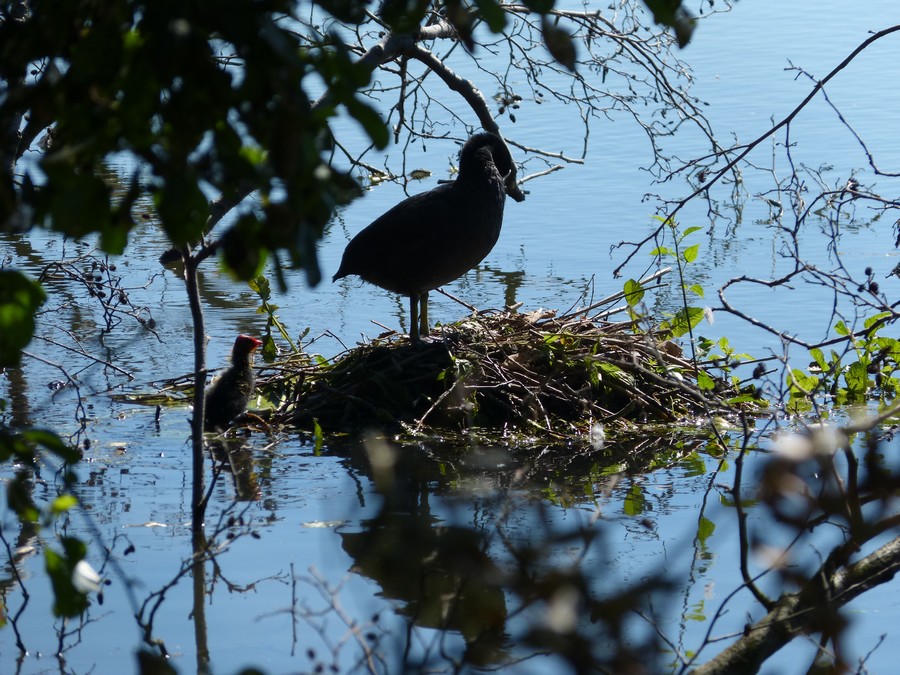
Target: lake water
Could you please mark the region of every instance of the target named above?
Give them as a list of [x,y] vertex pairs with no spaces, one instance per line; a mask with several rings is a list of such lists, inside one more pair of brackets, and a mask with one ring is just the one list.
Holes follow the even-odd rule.
[[[125,575],[103,568],[111,583],[79,634],[65,637],[62,660],[55,659],[62,623],[52,622],[39,542],[22,533],[7,510],[1,524],[10,546],[35,545],[19,562],[30,597],[17,622],[30,653],[20,660],[10,626],[0,630],[0,672],[131,673],[140,640],[126,586],[140,602],[172,581],[190,552],[188,411],[168,407],[156,423],[153,409],[115,402],[109,392],[152,390],[152,382],[190,372],[190,318],[181,280],[155,264],[166,243],[152,225],[146,225],[117,264],[135,306],[145,307],[156,322],[157,337],[129,321],[98,342],[98,315],[69,284],[53,283],[48,307],[66,306],[67,327],[44,321],[38,334],[69,345],[82,339],[86,351],[129,371],[135,379],[83,359],[39,339],[28,350],[67,367],[81,382],[91,442],[77,492],[88,509],[43,534],[71,534],[90,541],[88,560],[100,570],[109,547]],[[493,454],[489,447],[471,452],[425,444],[402,451],[414,484],[422,539],[437,549],[443,540],[480,547],[490,565],[510,566],[508,541],[542,547],[542,566],[581,567],[600,598],[662,571],[678,590],[654,604],[654,618],[675,649],[697,649],[718,606],[739,584],[735,517],[722,486],[732,484],[734,457],[720,460],[691,447],[656,470],[613,481],[602,473],[604,455],[573,459],[568,469],[551,454]],[[207,530],[216,533],[220,516],[241,518],[220,528],[219,542],[235,537],[206,578],[205,626],[214,672],[231,673],[250,665],[271,673],[309,672],[320,663],[344,673],[356,667],[362,651],[335,610],[318,613],[336,602],[389,663],[397,665],[408,639],[404,589],[365,556],[366,536],[384,512],[363,452],[355,444],[318,451],[300,436],[249,439],[256,465],[252,479],[260,499],[234,503],[235,488],[227,475],[214,485]],[[651,159],[644,134],[623,116],[610,122],[594,121],[586,162],[529,182],[526,203],[508,202],[501,241],[480,268],[446,289],[482,310],[521,300],[524,309],[570,307],[592,283],[595,298],[619,291],[624,278],[641,276],[653,261],[641,253],[618,280],[610,272],[622,259],[619,241],[640,239],[655,228],[653,193],[676,199],[688,193],[684,183],[655,184],[641,167]],[[811,82],[784,69],[790,62],[822,78],[869,34],[897,22],[896,3],[786,3],[758,0],[702,23],[691,46],[680,55],[695,70],[695,87],[720,138],[754,139],[806,97]],[[703,303],[716,308],[715,289],[733,275],[774,276],[786,267],[766,203],[756,196],[772,186],[763,172],[746,171],[742,217],[726,213],[712,224],[704,203],[694,202],[679,215],[680,224],[706,227],[689,241],[701,244],[701,257],[688,274],[707,289]],[[330,355],[386,326],[405,329],[407,302],[352,279],[308,288],[300,276],[276,299],[281,317],[295,335],[309,326],[314,351]],[[877,43],[828,86],[828,94],[890,172],[900,168],[900,136],[897,132],[899,36]],[[815,100],[792,125],[794,164],[819,169],[830,185],[841,186],[851,174],[875,194],[895,195],[896,180],[874,176],[860,147],[823,100]],[[773,326],[812,341],[824,338],[832,322],[832,295],[809,283],[775,291],[740,287],[728,297]],[[265,326],[252,293],[207,264],[202,280],[211,364],[223,364],[237,332],[260,333]],[[15,420],[75,431],[74,394],[49,387],[63,375],[49,365],[29,360],[21,373],[0,378],[2,397],[13,400]],[[851,638],[845,646],[853,660],[867,655],[869,672],[893,672],[899,604],[890,585],[850,604]],[[900,280],[886,275],[898,263],[892,224],[860,215],[838,240],[842,262],[860,279],[869,265],[890,299]],[[502,120],[502,133],[518,144],[580,154],[582,139],[576,111],[525,100],[514,124]],[[154,636],[164,641],[179,672],[196,671],[198,618],[189,575],[168,591],[154,619]],[[320,260],[326,279],[334,272],[348,238],[404,196],[401,186],[384,183],[347,208],[320,244]],[[783,351],[778,340],[720,312],[697,332],[712,337],[727,336],[738,350],[762,356]],[[13,265],[35,271],[78,247],[37,233],[26,242],[0,242]],[[441,650],[457,655],[467,648],[458,631],[436,631],[422,606],[408,659],[435,659]],[[414,147],[406,167],[433,170],[433,178],[409,186],[410,193],[430,188],[446,173],[455,148],[433,142],[426,153]],[[521,611],[515,594],[487,594],[509,637],[522,635],[537,610]],[[815,645],[799,640],[768,664],[765,673],[805,672]],[[818,220],[810,220],[800,239],[810,260],[830,268]],[[671,142],[671,150],[685,159],[708,151],[699,135],[689,131]],[[558,658],[546,656],[515,664],[510,673],[565,672]],[[737,600],[714,634],[740,633],[750,600]],[[462,306],[432,293],[431,320],[452,321],[466,314]],[[751,156],[757,165],[785,173],[784,155],[767,141]],[[6,565],[2,579],[8,615],[25,602]],[[53,472],[45,468],[35,490],[40,499],[56,495]],[[651,301],[660,312],[678,303],[668,291]],[[453,68],[494,93],[463,60]],[[595,534],[590,544],[563,537],[581,528]],[[649,627],[632,616],[627,622],[636,641]],[[764,515],[751,508],[751,525],[768,526]],[[409,524],[391,520],[377,525],[401,532]],[[715,529],[704,539],[696,535],[707,520]],[[791,356],[803,367],[808,356],[796,350]],[[708,658],[724,643],[716,643],[702,653]],[[351,128],[348,144],[363,142]],[[532,467],[520,484],[516,471]],[[727,200],[727,186],[713,197]]]

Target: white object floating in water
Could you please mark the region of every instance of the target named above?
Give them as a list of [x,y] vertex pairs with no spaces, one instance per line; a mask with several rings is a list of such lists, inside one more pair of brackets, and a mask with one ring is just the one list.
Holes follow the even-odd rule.
[[72,576],[72,583],[76,590],[86,595],[91,592],[99,593],[102,586],[102,580],[100,576],[88,562],[84,560],[80,560],[75,566]]

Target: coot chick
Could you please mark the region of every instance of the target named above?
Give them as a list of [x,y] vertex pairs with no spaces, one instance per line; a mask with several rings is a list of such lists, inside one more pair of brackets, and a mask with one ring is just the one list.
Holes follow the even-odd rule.
[[256,377],[253,367],[253,353],[263,342],[249,335],[240,335],[236,338],[231,355],[232,365],[211,383],[205,394],[205,429],[210,430],[221,430],[227,428],[233,420],[245,412],[254,389]]
[[504,142],[494,134],[485,132],[474,135],[465,143],[460,153],[458,176],[454,182],[440,185],[432,190],[409,197],[389,210],[361,231],[348,243],[334,280],[350,275],[357,275],[367,282],[410,298],[410,339],[416,341],[428,332],[427,301],[429,292],[460,277],[483,260],[492,249],[499,238],[506,194],[522,202],[525,197],[517,186],[514,162]]

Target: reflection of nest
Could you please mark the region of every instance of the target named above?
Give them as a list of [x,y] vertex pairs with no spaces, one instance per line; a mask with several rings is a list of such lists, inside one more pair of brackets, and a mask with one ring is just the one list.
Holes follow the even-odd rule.
[[716,385],[703,391],[696,385],[696,368],[682,357],[676,344],[633,332],[631,322],[612,324],[570,315],[558,319],[551,311],[520,314],[506,312],[469,318],[441,328],[434,342],[413,345],[397,336],[354,348],[330,362],[305,361],[303,365],[283,364],[279,375],[260,379],[261,392],[283,402],[274,418],[310,430],[318,424],[325,433],[372,426],[426,432],[453,432],[475,427],[551,437],[586,430],[595,422],[609,430],[626,430],[640,423],[670,423],[689,417],[719,413],[730,408],[725,401],[741,393],[719,378],[703,379]]

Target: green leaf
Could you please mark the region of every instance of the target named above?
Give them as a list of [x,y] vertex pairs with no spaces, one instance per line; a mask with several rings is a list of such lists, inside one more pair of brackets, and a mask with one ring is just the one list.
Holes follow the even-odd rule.
[[270,283],[267,277],[261,275],[251,279],[247,282],[250,289],[257,293],[262,301],[268,301],[271,296],[271,290]]
[[818,367],[824,371],[828,371],[828,365],[824,358],[824,355],[821,349],[817,348],[810,349],[810,355],[818,366]]
[[669,248],[664,246],[660,246],[655,248],[650,251],[650,256],[658,256],[662,257],[669,256],[674,256],[674,251]]
[[716,528],[715,523],[705,517],[701,517],[699,522],[697,535],[699,542],[705,546],[708,540],[715,531]]
[[633,484],[625,498],[623,510],[627,516],[639,516],[645,511],[646,505],[646,498],[642,489],[639,484]]
[[40,518],[40,512],[33,500],[34,487],[26,477],[25,472],[18,472],[12,479],[7,481],[5,485],[6,501],[9,508],[16,514],[22,523],[37,523]]
[[703,623],[707,620],[707,616],[705,613],[705,600],[701,600],[692,604],[684,616],[688,620]]
[[156,207],[164,229],[174,245],[179,246],[196,241],[201,237],[208,216],[208,203],[200,188],[196,178],[191,171],[185,171],[184,176],[170,176],[164,190],[158,190],[155,197]]
[[846,337],[852,333],[841,319],[835,325],[835,330],[838,335]]
[[554,0],[525,0],[524,4],[533,11],[540,14],[548,14],[554,7]]
[[21,351],[30,343],[35,327],[35,313],[45,300],[46,296],[41,286],[20,272],[12,270],[0,270],[0,368],[17,365],[21,357]]
[[624,283],[623,288],[627,304],[632,307],[638,304],[644,296],[645,291],[641,283],[633,279],[629,279]]
[[697,377],[697,381],[698,387],[702,390],[707,391],[711,391],[715,388],[715,383],[713,379],[709,374],[704,371],[699,371]]
[[313,418],[313,423],[314,455],[319,455],[324,444],[324,436],[322,428],[319,423],[317,418]]
[[877,323],[885,320],[892,317],[894,313],[888,312],[882,312],[872,316],[865,320],[864,326],[867,330]]
[[679,465],[683,467],[686,471],[686,476],[691,477],[695,477],[705,475],[707,472],[706,464],[703,458],[696,452],[691,452],[690,454],[679,461]]
[[858,361],[851,364],[847,369],[844,374],[848,390],[848,395],[853,399],[858,400],[862,398],[869,387],[869,379],[866,366],[863,362]]
[[51,452],[65,462],[71,464],[80,461],[82,457],[81,450],[68,444],[52,431],[40,429],[29,429],[21,433],[21,438],[33,448],[42,448]]
[[316,3],[337,19],[344,22],[354,24],[362,23],[366,19],[365,7],[364,3],[351,0],[316,0]]
[[705,297],[705,292],[703,288],[700,284],[693,284],[688,287],[688,291],[701,298]]
[[56,515],[63,513],[77,506],[78,500],[72,495],[68,494],[64,494],[59,496],[50,503],[50,512]]
[[788,378],[788,384],[792,396],[807,396],[817,388],[819,384],[819,380],[814,376],[808,374],[804,371],[799,369],[792,369]]
[[381,17],[397,34],[413,34],[418,28],[429,6],[427,0],[383,0],[380,12]]
[[682,239],[697,231],[699,231],[703,229],[703,227],[699,226],[694,226],[687,228],[683,233],[681,237]]
[[704,316],[704,312],[702,308],[694,307],[690,307],[679,310],[669,321],[663,322],[660,326],[662,330],[669,330],[673,337],[679,337],[688,333],[700,323]]
[[697,259],[700,244],[694,244],[683,251],[683,259],[688,263],[692,262]]

